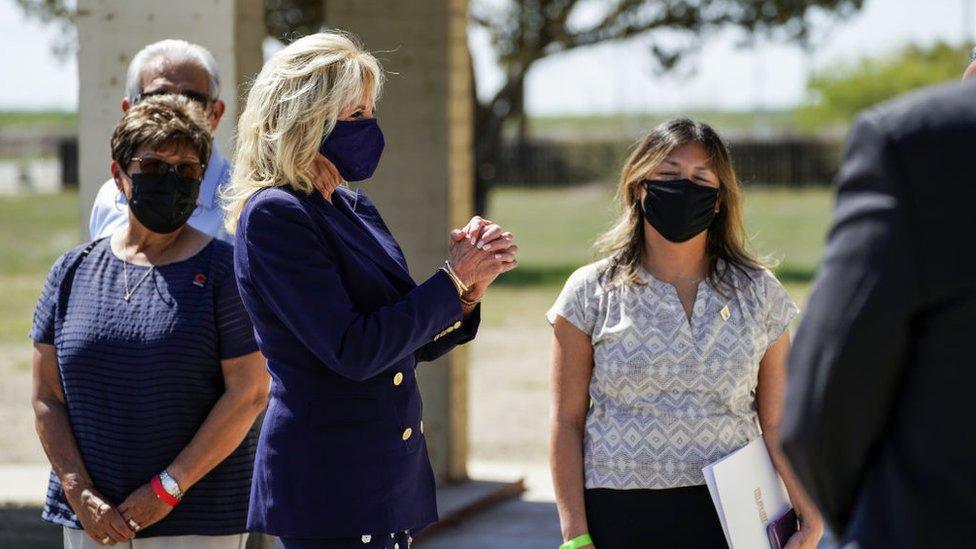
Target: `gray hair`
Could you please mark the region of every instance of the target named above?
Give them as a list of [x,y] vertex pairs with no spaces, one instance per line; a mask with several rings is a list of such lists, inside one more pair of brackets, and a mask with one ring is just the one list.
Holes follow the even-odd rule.
[[976,61],[976,47],[974,47],[970,55],[970,63]]
[[142,86],[141,73],[144,66],[149,62],[161,57],[173,62],[187,62],[197,65],[208,73],[210,83],[209,98],[215,101],[219,96],[220,80],[215,59],[209,50],[199,45],[176,39],[165,39],[146,46],[135,55],[128,66],[126,82],[126,91],[130,104],[135,104],[143,91]]

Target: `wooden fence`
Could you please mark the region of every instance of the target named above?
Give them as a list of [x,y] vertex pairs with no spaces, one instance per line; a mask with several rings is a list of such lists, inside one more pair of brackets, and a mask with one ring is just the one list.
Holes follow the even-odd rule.
[[[521,145],[511,143],[504,147],[499,161],[494,166],[481,166],[482,173],[492,185],[517,186],[563,186],[598,181],[615,180],[633,144],[628,142],[586,142],[530,141]],[[842,149],[840,140],[812,137],[791,137],[772,139],[737,138],[729,144],[738,177],[745,185],[774,185],[795,187],[830,184],[836,172]],[[43,138],[12,139],[8,136],[0,136],[0,157],[20,154],[56,156],[61,164],[62,185],[75,186],[78,180],[77,139],[73,136],[47,136]]]
[[[492,184],[511,186],[558,186],[578,184],[599,180],[615,180],[633,145],[626,142],[561,142],[531,141],[521,145],[510,144],[505,147],[499,161],[482,172]],[[812,137],[784,137],[776,139],[735,139],[729,145],[738,178],[746,185],[774,185],[795,187],[830,184],[838,167],[842,150],[842,141]]]

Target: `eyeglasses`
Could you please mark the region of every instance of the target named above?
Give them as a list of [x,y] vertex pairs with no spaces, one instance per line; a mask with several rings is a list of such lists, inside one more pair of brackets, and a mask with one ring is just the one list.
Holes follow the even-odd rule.
[[137,97],[136,104],[146,98],[163,95],[179,95],[185,97],[190,100],[196,102],[205,107],[212,100],[208,95],[191,90],[183,90],[173,91],[163,89],[151,92],[142,92]]
[[154,158],[146,158],[134,157],[130,160],[140,163],[140,172],[144,174],[156,176],[164,176],[170,172],[175,172],[178,176],[196,181],[202,181],[206,164],[195,162],[186,162],[175,164],[170,164],[160,159]]

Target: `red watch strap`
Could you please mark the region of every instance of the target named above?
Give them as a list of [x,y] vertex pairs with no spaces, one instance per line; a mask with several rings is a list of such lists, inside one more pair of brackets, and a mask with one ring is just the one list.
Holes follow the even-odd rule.
[[156,496],[165,503],[173,508],[181,501],[166,491],[161,482],[158,476],[154,476],[151,481],[151,486]]

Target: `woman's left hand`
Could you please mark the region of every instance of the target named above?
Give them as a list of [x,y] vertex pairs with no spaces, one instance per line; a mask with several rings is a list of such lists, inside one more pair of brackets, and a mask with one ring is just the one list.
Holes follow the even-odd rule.
[[156,495],[149,483],[143,485],[131,494],[118,506],[118,510],[126,521],[130,528],[137,532],[165,518],[173,509]]
[[818,545],[821,538],[822,538],[824,529],[822,523],[814,523],[801,521],[800,530],[790,538],[783,549],[815,549]]

